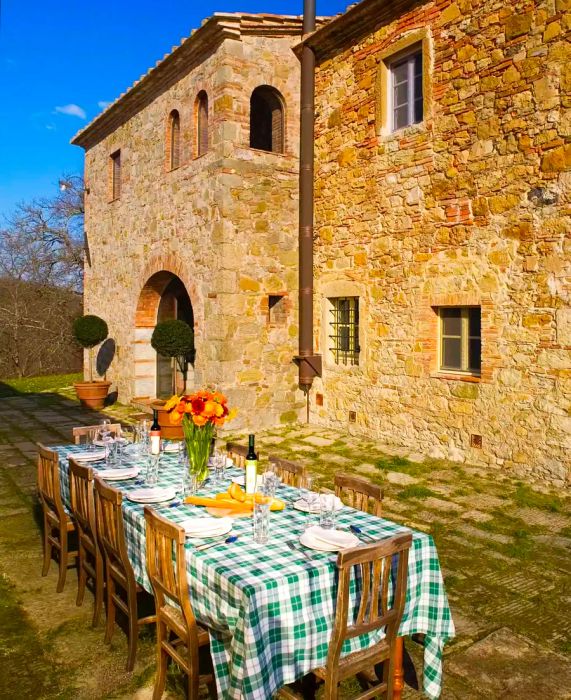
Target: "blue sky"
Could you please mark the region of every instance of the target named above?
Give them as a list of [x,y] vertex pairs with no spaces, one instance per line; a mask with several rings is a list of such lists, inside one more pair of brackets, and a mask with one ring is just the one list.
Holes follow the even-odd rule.
[[[83,150],[68,143],[71,137],[100,111],[105,102],[113,100],[204,19],[216,11],[235,11],[301,14],[303,0],[140,0],[0,0],[0,218],[11,213],[18,202],[55,194],[60,175],[83,172]],[[333,14],[345,9],[350,0],[317,0],[318,14]]]

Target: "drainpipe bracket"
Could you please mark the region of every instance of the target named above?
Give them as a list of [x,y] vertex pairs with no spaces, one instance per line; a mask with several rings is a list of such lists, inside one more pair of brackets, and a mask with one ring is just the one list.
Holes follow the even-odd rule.
[[322,377],[322,356],[319,354],[311,354],[307,355],[297,355],[292,359],[299,368],[299,382],[300,386],[311,387],[314,377]]

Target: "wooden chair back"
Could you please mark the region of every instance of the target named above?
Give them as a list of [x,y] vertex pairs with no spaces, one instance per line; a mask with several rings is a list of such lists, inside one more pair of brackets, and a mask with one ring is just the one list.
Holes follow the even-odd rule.
[[[412,533],[405,533],[377,543],[368,544],[345,550],[338,554],[337,565],[339,573],[338,590],[334,626],[326,664],[327,672],[335,674],[339,663],[343,643],[351,638],[385,628],[383,644],[392,646],[397,636],[404,608],[407,585],[408,556],[412,541]],[[360,599],[355,622],[349,623],[349,596],[351,576],[353,568],[357,567],[356,573],[360,581]],[[391,578],[393,585],[393,599],[389,607],[388,595]],[[355,673],[359,670],[359,652],[355,652]],[[344,663],[352,663],[348,658]]]
[[[101,429],[101,425],[92,425],[88,426],[73,427],[72,434],[75,444],[80,444],[80,437],[88,435],[92,440]],[[108,425],[108,431],[115,436],[120,436],[121,432],[121,424],[118,423]]]
[[184,529],[178,525],[164,518],[149,506],[145,506],[144,513],[146,524],[146,560],[148,576],[153,588],[155,598],[156,608],[158,615],[165,606],[174,604],[179,607],[183,614],[191,637],[191,642],[198,650],[198,641],[196,620],[190,604],[186,567],[185,544],[186,538]]
[[382,506],[383,492],[380,486],[363,477],[357,477],[347,474],[339,473],[334,476],[335,494],[348,505],[354,508],[380,517],[382,512]]
[[268,458],[270,465],[274,465],[275,470],[284,485],[296,487],[300,487],[307,473],[307,469],[301,464],[278,457],[270,455]]
[[96,522],[96,526],[99,539],[110,564],[120,569],[123,573],[132,572],[132,568],[128,558],[124,528],[122,509],[122,496],[121,492],[109,486],[99,477],[94,477],[94,487]]
[[248,450],[248,447],[232,442],[227,442],[226,446],[227,456],[233,460],[235,466],[241,468],[245,468],[245,461]]
[[39,496],[43,503],[57,515],[62,522],[65,518],[65,512],[61,496],[59,468],[59,456],[57,452],[46,447],[38,442],[38,472],[37,476]]
[[71,510],[78,524],[83,532],[91,533],[94,539],[96,530],[95,517],[94,492],[94,474],[93,469],[87,466],[80,464],[71,457],[69,459],[69,478]]

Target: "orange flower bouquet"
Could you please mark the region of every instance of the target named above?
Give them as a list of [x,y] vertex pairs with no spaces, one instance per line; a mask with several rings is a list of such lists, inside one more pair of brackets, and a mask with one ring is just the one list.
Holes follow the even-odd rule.
[[202,390],[190,395],[174,396],[165,404],[165,410],[169,412],[171,424],[178,425],[182,423],[189,460],[190,470],[199,483],[205,479],[208,473],[208,463],[211,443],[217,428],[234,417],[235,411],[228,408],[227,399],[222,393],[215,391]]

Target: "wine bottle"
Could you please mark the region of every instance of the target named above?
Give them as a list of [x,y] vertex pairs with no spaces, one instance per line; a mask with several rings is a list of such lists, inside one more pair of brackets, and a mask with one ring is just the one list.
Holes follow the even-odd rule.
[[245,485],[247,494],[254,494],[256,490],[257,475],[258,457],[255,451],[255,436],[251,433],[249,436],[249,446],[245,461]]
[[158,414],[157,410],[153,409],[153,422],[150,429],[150,451],[152,455],[160,455],[161,435],[161,429],[158,420]]

